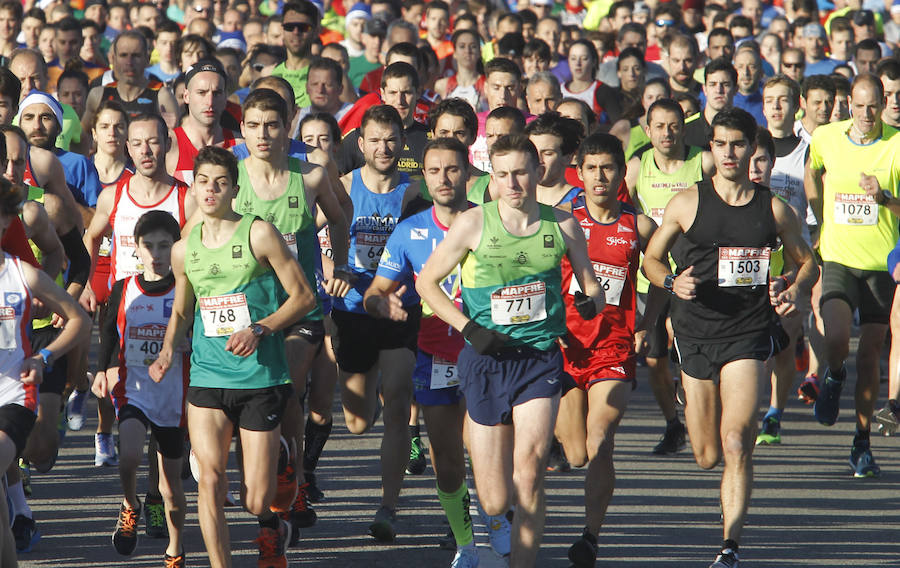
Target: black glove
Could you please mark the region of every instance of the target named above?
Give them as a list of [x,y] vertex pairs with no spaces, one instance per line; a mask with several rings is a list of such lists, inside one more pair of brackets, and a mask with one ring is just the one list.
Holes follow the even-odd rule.
[[585,320],[590,320],[597,316],[597,312],[596,305],[592,297],[588,296],[580,291],[576,291],[574,295],[574,305],[580,316]]
[[477,352],[483,355],[492,355],[497,353],[511,338],[507,335],[497,331],[486,328],[478,324],[474,320],[470,320],[462,330],[462,334]]

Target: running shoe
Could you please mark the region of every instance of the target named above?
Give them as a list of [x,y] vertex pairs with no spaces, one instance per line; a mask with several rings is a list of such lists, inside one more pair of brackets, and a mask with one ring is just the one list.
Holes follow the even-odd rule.
[[18,466],[20,470],[20,477],[23,487],[24,494],[29,497],[32,496],[31,478],[30,465],[28,461],[23,458],[18,458]]
[[118,462],[117,453],[112,433],[97,433],[95,436],[95,466],[117,466]]
[[880,469],[873,456],[868,442],[856,442],[852,448],[849,459],[849,463],[854,472],[854,477],[859,478],[876,478],[880,476]]
[[511,526],[510,519],[506,515],[488,516],[479,503],[477,509],[482,520],[487,529],[490,543],[492,550],[497,554],[503,557],[510,555],[511,545]]
[[451,563],[450,568],[477,568],[479,564],[479,558],[475,547],[464,547],[456,550],[456,554]]
[[180,554],[174,557],[165,554],[164,560],[165,560],[164,568],[185,568],[185,555],[183,551]]
[[889,404],[874,415],[874,420],[878,425],[879,432],[885,436],[890,436],[896,433],[899,428],[900,430],[900,418],[893,410]]
[[[65,414],[68,430],[77,431],[81,430],[85,422],[84,403],[87,397],[87,391],[80,391],[76,389],[71,392],[66,404]],[[88,372],[89,385],[94,377]]]
[[729,548],[722,550],[716,557],[715,561],[708,568],[739,568],[739,558],[737,552]]
[[144,504],[145,528],[145,533],[147,537],[155,539],[166,538],[168,535],[168,528],[165,519],[165,508],[161,496],[154,496],[146,494]]
[[675,425],[667,428],[664,434],[657,445],[653,448],[652,453],[658,455],[673,455],[686,447],[686,428],[680,421]]
[[309,502],[314,503],[318,503],[324,500],[324,494],[321,489],[317,485],[317,481],[316,474],[311,472],[307,472],[303,474],[308,485],[307,490],[306,490]]
[[566,457],[560,442],[554,437],[551,443],[547,466],[547,471],[552,471],[566,473],[571,471],[571,466]]
[[120,510],[115,530],[112,536],[112,542],[116,551],[122,555],[130,555],[136,547],[139,539],[138,532],[138,526],[141,510],[140,504],[137,509],[128,507],[124,503],[120,506]]
[[20,514],[16,515],[11,527],[14,538],[17,551],[21,553],[26,553],[31,552],[34,546],[40,539],[40,534],[33,519]]
[[427,465],[425,455],[425,448],[421,441],[421,437],[415,436],[411,438],[410,458],[406,470],[406,474],[413,475],[420,475],[425,472]]
[[572,568],[594,568],[598,552],[598,547],[595,536],[585,529],[582,534],[568,550],[568,559],[572,562]]
[[836,377],[832,375],[832,371],[828,369],[825,374],[824,384],[814,404],[814,413],[817,421],[826,426],[832,426],[837,420],[839,413],[839,406],[841,391],[843,387],[846,372],[843,372],[841,377]]
[[314,526],[317,520],[317,515],[313,507],[310,505],[307,493],[308,482],[298,486],[296,497],[290,511],[286,516],[292,526],[292,539],[288,545],[292,547],[298,543],[300,535],[300,529]]
[[756,439],[756,445],[773,445],[781,443],[780,428],[780,421],[771,416],[763,419],[761,430]]
[[291,524],[283,520],[279,520],[279,527],[277,530],[266,527],[260,527],[257,538],[255,541],[258,545],[259,551],[258,564],[258,568],[287,568],[286,549],[287,543],[291,538]]
[[277,483],[276,494],[269,508],[274,512],[281,513],[285,513],[290,511],[297,495],[297,483],[294,462],[290,455],[289,446],[285,438],[281,436],[280,441],[280,448],[278,460]]
[[819,386],[818,377],[816,374],[812,374],[806,377],[798,389],[798,399],[804,402],[805,404],[810,405],[814,403],[818,397],[819,393]]
[[393,542],[396,536],[394,525],[396,521],[396,513],[383,505],[376,513],[373,521],[369,527],[369,535],[373,536],[376,540],[383,542]]

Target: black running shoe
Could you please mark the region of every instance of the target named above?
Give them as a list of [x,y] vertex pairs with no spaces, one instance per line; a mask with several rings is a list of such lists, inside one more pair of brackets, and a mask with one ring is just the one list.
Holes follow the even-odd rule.
[[138,542],[138,524],[140,519],[141,509],[140,504],[137,509],[128,507],[124,503],[121,505],[115,531],[112,536],[112,540],[114,547],[119,554],[124,555],[130,555],[136,547]]
[[559,441],[554,437],[551,444],[547,467],[547,471],[554,471],[564,473],[571,471],[571,466],[566,457],[563,449]]
[[406,474],[413,475],[420,475],[425,472],[427,466],[425,454],[425,448],[419,436],[415,436],[411,438],[410,458],[406,470]]
[[324,493],[317,485],[316,473],[306,472],[304,476],[308,485],[307,490],[307,494],[309,502],[314,503],[318,503],[325,499]]
[[573,568],[594,568],[598,552],[598,546],[595,537],[586,528],[581,536],[568,550],[568,557],[572,564]]
[[659,443],[653,448],[653,453],[659,455],[671,455],[675,454],[681,450],[686,446],[686,431],[685,426],[678,421],[677,425],[667,428]]

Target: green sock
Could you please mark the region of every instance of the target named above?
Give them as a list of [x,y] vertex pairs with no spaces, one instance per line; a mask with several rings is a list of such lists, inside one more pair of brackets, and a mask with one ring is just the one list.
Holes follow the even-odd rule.
[[464,482],[454,493],[445,493],[438,488],[437,491],[440,502],[444,510],[454,536],[458,547],[462,547],[470,544],[474,540],[472,520],[469,512],[470,498],[466,484]]

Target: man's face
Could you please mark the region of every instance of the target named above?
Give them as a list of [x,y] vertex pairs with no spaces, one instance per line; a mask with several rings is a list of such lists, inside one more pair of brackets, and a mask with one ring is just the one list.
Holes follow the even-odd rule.
[[102,27],[106,24],[109,17],[109,14],[106,8],[100,4],[95,4],[85,8],[84,15],[85,19],[93,21]]
[[7,149],[7,160],[2,173],[4,178],[15,185],[23,184],[25,172],[27,167],[27,145],[18,134],[11,132],[4,132]]
[[425,21],[425,25],[429,38],[436,40],[442,40],[446,35],[449,25],[449,15],[442,9],[432,9],[426,11]]
[[744,94],[750,94],[754,92],[758,89],[760,77],[762,73],[761,64],[754,52],[748,49],[743,49],[735,56],[734,63],[738,78],[737,82],[739,91]]
[[404,20],[412,24],[418,28],[422,20],[424,12],[424,5],[417,4],[405,9],[402,16]]
[[780,130],[789,129],[793,122],[797,109],[788,86],[781,84],[774,84],[764,89],[763,96],[763,113],[770,128],[775,128]]
[[707,75],[705,84],[703,89],[708,101],[708,105],[717,112],[722,110],[731,106],[735,90],[735,86],[729,73],[725,71],[717,71]]
[[99,31],[92,27],[86,27],[82,29],[83,44],[80,53],[81,59],[89,60],[93,59],[98,53],[102,37]]
[[128,128],[124,114],[115,110],[109,109],[105,109],[97,115],[96,123],[93,129],[93,137],[97,144],[98,152],[104,153],[108,155],[116,155],[126,142]]
[[513,132],[515,122],[511,119],[501,118],[502,119],[492,118],[488,118],[485,125],[485,137],[487,150],[489,150],[498,139],[505,135],[512,134]]
[[861,49],[858,50],[854,59],[858,73],[875,73],[875,68],[880,56],[880,52],[876,50]]
[[387,174],[395,171],[399,160],[399,152],[403,149],[404,141],[402,133],[396,124],[382,124],[376,121],[368,121],[363,129],[362,135],[359,139],[359,147],[364,157],[367,166],[380,174]]
[[494,155],[491,159],[492,169],[492,183],[499,193],[499,197],[506,205],[515,209],[523,208],[528,202],[528,197],[534,198],[539,181],[544,177],[544,168],[533,159],[529,154],[519,151],[513,151],[502,155]]
[[633,20],[633,12],[628,6],[620,6],[612,16],[611,22],[612,24],[612,29],[617,30],[627,23],[631,23]]
[[281,22],[270,22],[266,30],[266,43],[270,45],[279,46],[284,46],[283,30]]
[[137,243],[137,254],[139,259],[145,268],[145,270],[150,269],[153,274],[161,276],[167,275],[171,270],[171,252],[174,242],[171,234],[161,229],[148,232],[142,236]]
[[822,89],[811,89],[805,98],[801,97],[801,107],[804,111],[806,115],[812,117],[816,126],[820,126],[829,122],[831,118],[833,109],[835,105],[835,97],[831,96],[828,92]]
[[185,26],[189,25],[192,20],[199,18],[207,19],[211,21],[214,14],[214,6],[212,0],[195,0],[191,3],[189,3],[185,11]]
[[22,111],[20,119],[20,127],[23,129],[30,144],[51,151],[61,127],[57,121],[56,116],[49,106],[42,103],[36,103],[28,106]]
[[623,37],[621,43],[617,42],[617,46],[620,52],[621,51],[629,47],[636,47],[643,53],[646,49],[646,40],[642,35],[636,32],[626,32]]
[[0,9],[0,40],[5,41],[11,41],[15,39],[18,34],[21,24],[12,10]]
[[147,177],[153,177],[160,169],[165,167],[165,155],[168,148],[168,141],[162,134],[160,125],[157,120],[144,120],[130,123],[128,130],[127,149],[138,173]]
[[332,59],[340,64],[344,72],[349,71],[349,58],[345,54],[346,52],[325,45],[322,52],[322,57]]
[[547,43],[551,50],[552,54],[556,54],[561,37],[560,27],[555,20],[543,20],[538,23],[536,30],[536,37]]
[[824,58],[825,53],[826,39],[817,35],[816,36],[803,38],[803,46],[807,59],[818,60]]
[[641,99],[643,108],[648,108],[656,101],[667,97],[668,95],[667,91],[664,86],[654,83],[644,88]]
[[718,174],[722,175],[728,181],[738,181],[742,176],[746,176],[748,171],[748,165],[750,158],[755,151],[755,145],[751,145],[741,131],[721,126],[714,127],[711,143],[711,149]]
[[260,160],[268,161],[283,154],[287,139],[287,132],[283,120],[276,111],[251,108],[244,113],[241,130],[249,151],[251,155]]
[[220,215],[231,208],[231,203],[236,194],[235,182],[230,178],[227,168],[223,166],[206,163],[198,167],[190,192],[194,198],[200,211],[209,215]]
[[71,60],[77,57],[81,49],[83,38],[82,34],[80,30],[67,31],[57,30],[55,38],[55,44],[56,54],[61,63]]
[[743,0],[742,3],[741,14],[749,18],[758,28],[762,17],[763,9],[760,0]]
[[475,139],[474,133],[469,132],[466,127],[464,117],[455,115],[445,112],[438,117],[433,133],[435,138],[439,138],[452,137],[457,139],[465,145],[470,146],[474,143]]
[[116,78],[120,81],[132,84],[138,84],[143,78],[144,72],[149,63],[148,54],[142,43],[139,39],[130,37],[125,37],[118,40],[115,45],[112,63]]
[[555,109],[560,100],[559,96],[554,90],[550,84],[545,81],[538,81],[528,85],[526,92],[526,99],[529,111],[536,116]]
[[361,37],[366,22],[365,18],[358,17],[349,21],[346,27],[347,34],[349,39],[357,43],[361,43]]
[[384,88],[381,89],[381,95],[384,103],[393,107],[397,110],[405,125],[410,120],[417,101],[417,92],[415,87],[411,78],[405,77],[393,77],[386,80]]
[[563,141],[560,137],[550,134],[541,134],[539,135],[530,135],[530,139],[537,149],[540,162],[544,167],[544,175],[540,182],[540,185],[548,186],[553,185],[564,179],[564,174],[567,164],[571,162],[571,155],[562,155],[562,145]]
[[11,124],[14,117],[17,112],[18,105],[18,101],[13,101],[11,97],[3,95],[0,95],[0,124]]
[[204,71],[192,77],[190,83],[186,88],[183,97],[184,101],[188,106],[189,113],[196,121],[205,126],[211,126],[217,123],[226,105],[225,81],[219,74],[211,71]]
[[284,15],[282,25],[284,46],[289,52],[298,57],[306,57],[310,52],[311,44],[318,34],[317,23],[311,20],[308,15],[294,11],[290,11]]
[[79,80],[72,78],[68,78],[58,82],[57,89],[57,99],[62,103],[67,104],[75,110],[79,117],[83,115],[85,108],[85,104],[87,92],[83,85]]
[[307,92],[310,98],[312,106],[319,110],[326,110],[331,109],[340,104],[339,97],[341,93],[341,85],[335,81],[333,73],[327,70],[321,69],[313,69],[309,71],[307,85]]
[[732,42],[725,36],[717,35],[710,38],[707,48],[707,55],[711,60],[723,57],[731,59],[734,49]]
[[885,96],[885,107],[883,113],[883,118],[892,125],[900,124],[900,78],[892,80],[882,74],[881,79],[884,86]]
[[677,113],[663,108],[656,108],[647,121],[647,134],[655,150],[665,156],[670,156],[681,151],[683,147],[683,121]]
[[161,18],[158,10],[155,6],[148,4],[142,4],[138,12],[138,25],[145,26],[154,31],[157,29]]
[[363,32],[362,37],[362,41],[364,48],[364,53],[367,59],[371,61],[378,61],[382,52],[383,38],[378,35],[371,35]]
[[521,33],[522,29],[521,24],[510,18],[507,18],[498,23],[496,38],[499,39],[510,33]]
[[577,169],[578,177],[582,180],[587,198],[596,205],[605,205],[615,200],[625,172],[620,168],[611,154],[602,153],[585,155],[583,165]]
[[519,92],[519,83],[514,75],[510,73],[498,72],[493,72],[487,78],[487,82],[485,95],[488,103],[489,110],[493,110],[501,106],[516,107]]
[[767,186],[769,185],[774,161],[766,149],[758,145],[755,152],[751,157],[748,171],[750,181]]
[[830,118],[830,122],[838,122],[850,118],[850,111],[849,96],[844,92],[838,91],[836,95],[834,104]]
[[242,13],[234,9],[229,9],[224,13],[222,29],[227,32],[233,32],[241,30],[243,23]]
[[35,90],[45,91],[48,79],[38,62],[33,54],[16,56],[9,67],[12,72],[20,81],[22,85],[21,90],[20,101],[25,98],[30,91]]
[[849,30],[838,30],[832,32],[830,39],[831,58],[841,61],[846,61],[850,60],[854,41],[852,32]]
[[155,44],[156,49],[159,54],[161,60],[173,63],[175,55],[175,47],[178,37],[177,33],[171,32],[162,32],[158,34]]
[[693,79],[693,75],[695,68],[695,59],[690,47],[681,45],[672,45],[669,50],[668,63],[670,76],[677,84],[688,87]]
[[782,58],[781,67],[782,72],[789,77],[799,83],[803,78],[805,67],[805,60],[801,54],[792,50],[784,54]]
[[426,154],[423,161],[423,175],[426,186],[436,205],[447,206],[464,203],[466,198],[466,187],[468,179],[468,161],[455,151],[446,149],[433,149]]
[[26,17],[23,22],[22,27],[26,47],[33,49],[37,48],[40,33],[44,25],[39,19],[31,17]]
[[851,22],[851,26],[853,29],[855,38],[859,41],[866,39],[874,39],[876,36],[874,23],[869,25],[857,25],[853,22]]
[[868,134],[880,126],[880,120],[881,114],[884,108],[884,100],[878,96],[878,92],[872,86],[864,82],[860,82],[854,87],[851,93],[849,103],[854,125],[861,134]]

